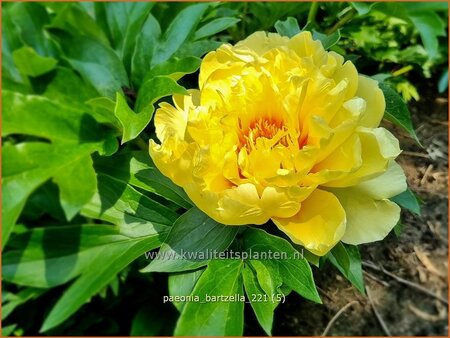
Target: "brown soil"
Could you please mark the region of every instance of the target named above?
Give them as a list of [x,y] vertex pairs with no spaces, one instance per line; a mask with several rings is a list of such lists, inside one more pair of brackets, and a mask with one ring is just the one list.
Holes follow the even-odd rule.
[[[404,229],[398,238],[392,233],[384,241],[361,246],[361,254],[363,261],[380,265],[397,276],[421,286],[444,299],[448,299],[448,114],[448,100],[444,95],[438,96],[431,94],[410,106],[415,128],[424,148],[418,147],[405,132],[389,124],[385,125],[399,137],[403,153],[398,160],[406,173],[410,187],[423,201],[421,217],[404,210],[402,217]],[[327,335],[370,335],[382,336],[386,335],[379,321],[383,322],[392,335],[448,336],[448,305],[410,286],[400,283],[384,273],[365,266],[365,282],[369,289],[372,303],[348,283],[332,266],[328,265],[314,273],[324,305],[313,304],[292,293],[276,310],[273,335],[321,335],[327,325],[336,313],[347,304],[353,301],[358,301],[345,310],[334,323]],[[382,319],[380,321],[374,313],[374,306]]]

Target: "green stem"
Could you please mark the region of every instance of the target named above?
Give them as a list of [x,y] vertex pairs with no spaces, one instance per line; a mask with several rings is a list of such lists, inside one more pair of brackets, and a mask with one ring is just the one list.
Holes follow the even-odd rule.
[[134,142],[140,149],[148,151],[149,147],[148,142],[144,141],[141,136],[138,136],[134,141]]
[[347,12],[335,25],[326,31],[327,36],[328,35],[334,32],[340,28],[353,18],[353,16],[357,13],[355,9],[352,8],[352,9]]
[[315,2],[312,2],[310,7],[307,19],[307,23],[315,23],[315,20],[319,6],[319,2],[317,1],[313,1]]

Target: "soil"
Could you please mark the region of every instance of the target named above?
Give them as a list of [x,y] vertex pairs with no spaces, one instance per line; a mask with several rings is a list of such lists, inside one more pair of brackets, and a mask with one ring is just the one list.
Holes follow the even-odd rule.
[[[384,125],[399,138],[403,153],[399,156],[398,161],[405,171],[410,188],[423,201],[420,217],[405,210],[402,215],[403,230],[398,238],[392,233],[383,241],[361,246],[361,255],[364,262],[377,265],[405,280],[421,286],[447,301],[448,297],[448,99],[446,95],[436,95],[430,83],[422,92],[426,92],[418,102],[410,103],[410,109],[417,134],[424,148],[418,146],[406,133],[390,124]],[[351,302],[356,301],[344,310],[328,331],[328,335],[341,336],[354,335],[386,336],[387,332],[381,328],[383,324],[391,335],[424,336],[448,336],[448,304],[422,292],[411,286],[399,282],[382,271],[377,271],[367,266],[363,266],[366,286],[369,288],[370,298],[361,294],[344,279],[332,266],[328,265],[319,270],[315,269],[315,277],[324,305],[310,303],[295,294],[288,295],[285,303],[278,307],[275,314],[273,334],[294,336],[301,335],[321,335],[330,321],[338,311]],[[264,334],[261,332],[251,332],[255,334]],[[374,308],[381,319],[377,318]]]

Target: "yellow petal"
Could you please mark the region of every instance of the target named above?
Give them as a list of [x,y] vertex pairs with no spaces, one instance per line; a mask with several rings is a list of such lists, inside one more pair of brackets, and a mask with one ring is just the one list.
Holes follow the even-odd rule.
[[362,182],[353,188],[356,189],[361,193],[369,196],[375,199],[384,199],[393,197],[405,191],[407,188],[406,178],[402,168],[395,161],[391,161],[386,171],[380,175],[374,178]]
[[242,184],[236,187],[219,192],[213,192],[208,190],[204,190],[199,184],[189,183],[184,188],[187,194],[199,209],[218,222],[224,224],[231,225],[262,224],[268,221],[269,217],[265,214],[260,205],[260,199],[255,186],[250,183]]
[[285,217],[283,218],[291,217],[297,213],[301,207],[299,202],[289,198],[286,192],[286,189],[283,189],[271,187],[266,187],[263,192],[261,199],[261,206],[265,213],[270,217]]
[[356,95],[362,98],[366,101],[366,110],[362,117],[360,122],[361,126],[373,128],[379,125],[383,117],[385,109],[385,101],[384,94],[378,86],[378,82],[365,76],[359,75],[358,87]]
[[377,128],[373,129],[360,127],[357,132],[361,142],[361,152],[362,164],[360,168],[343,178],[328,182],[324,184],[328,187],[348,187],[359,183],[362,181],[378,175],[386,170],[390,161],[396,158],[400,153],[399,142],[390,132],[383,128]]
[[334,189],[330,190],[337,196],[345,211],[347,216],[347,228],[341,240],[345,243],[355,245],[372,242],[384,239],[397,223],[400,217],[400,207],[393,202],[387,199],[376,200],[368,194],[364,194],[364,190],[361,190],[356,187],[348,188]]
[[240,49],[243,48],[249,49],[258,54],[262,56],[271,49],[287,45],[289,38],[278,35],[280,34],[267,33],[260,31],[252,34],[245,39],[237,43],[236,47]]
[[300,244],[313,253],[320,256],[325,255],[341,238],[345,232],[346,224],[346,217],[345,212],[338,200],[332,193],[316,189],[306,200],[302,202],[300,210],[296,215],[290,218],[271,218],[279,229],[286,233],[294,243]]
[[156,132],[157,137],[162,143],[169,138],[174,137],[180,140],[184,139],[186,129],[187,121],[187,112],[176,108],[167,103],[164,102],[160,104],[160,108],[156,111],[154,121]]

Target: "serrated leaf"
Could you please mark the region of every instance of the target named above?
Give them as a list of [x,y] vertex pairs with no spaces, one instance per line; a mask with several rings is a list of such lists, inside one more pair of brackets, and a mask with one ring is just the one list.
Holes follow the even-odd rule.
[[21,73],[25,75],[34,77],[39,76],[48,72],[54,69],[58,61],[51,57],[45,57],[38,54],[36,52],[33,48],[25,46],[12,52],[12,56],[15,64]]
[[421,213],[420,206],[419,202],[413,192],[409,188],[400,194],[391,198],[391,200],[399,205],[404,208],[420,216]]
[[199,279],[192,294],[193,296],[197,296],[204,302],[189,302],[185,305],[175,328],[175,335],[186,336],[241,336],[243,333],[243,317],[244,303],[238,299],[235,301],[226,301],[205,302],[206,295],[217,297],[243,295],[241,271],[244,263],[240,260],[212,260],[205,271]]
[[[199,269],[197,270],[184,272],[174,273],[170,274],[168,280],[168,287],[170,296],[190,296],[199,278],[204,271],[204,269]],[[172,303],[180,313],[187,302],[172,302]]]
[[118,244],[109,244],[112,236],[108,236],[107,242],[102,253],[94,257],[90,257],[89,269],[80,276],[65,292],[55,305],[47,316],[39,332],[44,332],[61,324],[74,313],[87,301],[113,280],[117,274],[137,258],[142,255],[147,251],[158,247],[165,236],[168,228],[169,227],[147,223],[145,224],[136,224],[127,228],[121,228],[125,235],[130,238]]
[[134,151],[132,152],[124,152],[111,158],[105,157],[96,158],[95,165],[97,172],[106,174],[131,185],[145,190],[158,195],[186,209],[190,209],[193,205],[189,198],[186,194],[183,189],[176,185],[169,179],[160,173],[158,169],[152,161],[147,151]]
[[301,256],[299,252],[295,250],[289,242],[279,237],[271,235],[262,230],[250,228],[244,232],[244,241],[246,250],[254,253],[259,252],[267,254],[270,251],[278,253],[285,256],[281,259],[269,261],[277,266],[281,277],[284,283],[305,298],[321,304],[321,301],[315,285],[310,265],[305,258]]
[[214,35],[236,24],[242,20],[232,17],[222,17],[213,20],[201,27],[196,31],[193,37],[193,40],[197,40]]
[[206,265],[211,258],[211,254],[219,253],[227,249],[234,239],[239,228],[218,223],[195,207],[188,211],[177,219],[164,243],[161,247],[157,257],[153,259],[149,265],[140,271],[145,272],[174,272],[190,270]]
[[301,31],[297,20],[293,17],[289,17],[285,20],[278,20],[274,25],[276,30],[280,35],[289,37],[290,38],[294,36],[299,33]]
[[414,140],[420,145],[420,141],[419,141],[415,132],[413,128],[410,113],[406,104],[400,96],[387,84],[381,81],[379,84],[380,89],[382,90],[385,97],[386,104],[386,108],[384,117],[388,120],[399,126],[409,133]]
[[361,261],[360,255],[357,246],[345,245],[340,242],[330,251],[327,257],[330,261],[344,276],[347,279],[363,294],[365,294],[364,281],[362,270]]

